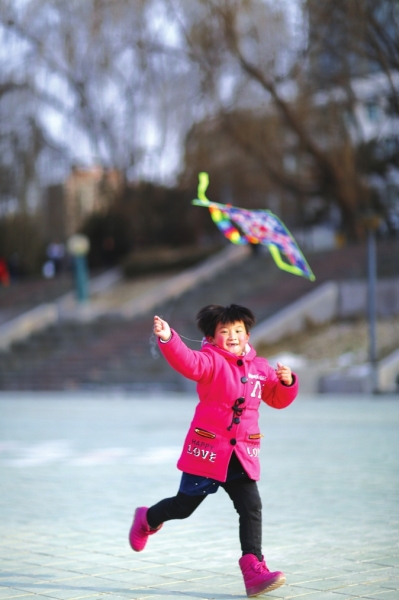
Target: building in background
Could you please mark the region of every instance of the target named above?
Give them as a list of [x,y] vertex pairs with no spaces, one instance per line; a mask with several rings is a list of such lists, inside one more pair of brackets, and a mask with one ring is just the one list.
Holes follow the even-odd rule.
[[44,236],[46,240],[58,239],[64,241],[79,230],[89,216],[100,213],[104,214],[110,209],[123,186],[123,178],[120,172],[115,169],[107,169],[97,166],[85,169],[74,167],[64,183],[50,186],[45,191],[43,210]]

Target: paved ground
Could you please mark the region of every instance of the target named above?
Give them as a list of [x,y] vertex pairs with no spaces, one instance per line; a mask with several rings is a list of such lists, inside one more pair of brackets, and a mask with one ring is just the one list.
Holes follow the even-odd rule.
[[[134,507],[174,494],[180,477],[174,465],[195,403],[195,396],[88,397],[44,394],[12,396],[0,395],[0,599],[52,598],[62,600],[85,598],[112,600],[151,599],[230,599],[246,597],[237,562],[240,557],[236,515],[224,490],[209,498],[188,521],[169,523],[151,539],[144,553],[133,554],[126,540]],[[270,598],[333,599],[368,598],[399,600],[399,396],[389,398],[300,398],[288,409],[277,412],[265,406],[262,415],[263,444],[262,451],[263,474],[260,488],[264,506],[264,550],[269,567],[286,571],[287,585],[266,596]]]

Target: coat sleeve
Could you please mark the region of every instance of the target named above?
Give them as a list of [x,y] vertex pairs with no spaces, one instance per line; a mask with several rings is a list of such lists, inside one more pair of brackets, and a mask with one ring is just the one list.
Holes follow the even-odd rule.
[[209,380],[213,373],[213,362],[212,357],[208,353],[192,350],[186,346],[177,333],[172,329],[172,337],[168,342],[163,343],[158,339],[158,347],[170,366],[182,375],[187,378],[197,382]]
[[289,386],[282,383],[278,378],[274,370],[270,368],[269,374],[268,385],[265,385],[262,396],[262,400],[271,407],[278,409],[284,408],[290,405],[296,397],[298,392],[298,379],[296,374],[292,373],[294,382]]

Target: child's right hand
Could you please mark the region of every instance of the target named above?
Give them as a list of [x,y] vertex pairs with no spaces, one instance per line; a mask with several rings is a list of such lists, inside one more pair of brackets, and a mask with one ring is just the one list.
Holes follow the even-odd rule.
[[157,316],[154,316],[154,325],[153,330],[155,334],[156,335],[161,339],[164,341],[168,341],[170,339],[171,335],[171,331],[170,327],[168,323]]

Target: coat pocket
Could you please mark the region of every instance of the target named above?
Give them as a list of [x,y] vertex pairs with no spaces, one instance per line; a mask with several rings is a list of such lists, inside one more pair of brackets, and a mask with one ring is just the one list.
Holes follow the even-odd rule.
[[184,444],[183,455],[192,459],[204,462],[215,463],[217,459],[220,440],[215,432],[196,426],[192,426],[189,431]]
[[260,432],[246,432],[245,440],[245,444],[247,455],[251,458],[257,458],[260,453],[260,441],[263,436]]
[[216,434],[200,428],[195,427],[194,430],[194,431],[198,436],[207,438],[208,439],[214,439],[216,438]]

